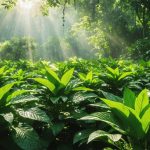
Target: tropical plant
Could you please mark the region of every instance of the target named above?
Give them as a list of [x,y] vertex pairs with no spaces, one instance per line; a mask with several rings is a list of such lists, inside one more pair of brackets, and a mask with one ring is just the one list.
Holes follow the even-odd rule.
[[75,91],[83,90],[84,91],[92,91],[91,89],[84,87],[74,87],[71,89],[67,89],[67,86],[73,76],[74,69],[73,68],[64,73],[62,77],[61,76],[61,80],[58,76],[53,70],[46,66],[45,65],[46,75],[47,79],[41,78],[33,78],[33,80],[34,80],[45,86],[50,90],[52,94],[56,95],[61,92],[63,91],[61,90],[66,90],[63,92],[67,94],[70,90]]
[[[0,88],[0,119],[1,117],[0,124],[1,125],[0,134],[2,135],[0,139],[1,139],[0,147],[3,149],[9,149],[11,144],[12,148],[12,149],[35,150],[35,149],[40,150],[44,148],[45,146],[46,145],[42,144],[41,140],[37,132],[36,131],[36,127],[34,127],[34,122],[39,122],[47,124],[51,123],[50,122],[50,120],[46,113],[37,107],[34,103],[39,101],[39,99],[30,95],[25,94],[29,91],[23,90],[17,90],[12,92],[12,87],[18,83],[13,82],[13,83],[6,84],[6,85]],[[5,142],[9,140],[9,144]]]
[[[115,97],[110,100],[108,99],[101,98],[101,99],[106,105],[110,107],[110,111],[94,113],[88,116],[81,118],[81,120],[92,120],[106,122],[104,123],[108,124],[114,129],[124,135],[126,135],[131,149],[145,149],[149,148],[148,144],[149,140],[148,139],[149,134],[150,119],[149,115],[150,111],[149,103],[148,92],[146,89],[142,91],[141,92],[136,98],[135,94],[131,91],[132,90],[126,89],[124,93],[124,97],[123,97],[122,101],[117,102],[119,101]],[[111,135],[108,133],[101,131],[97,131],[89,135],[89,140],[87,141],[92,141],[101,137],[106,136],[110,139],[110,136],[115,138],[115,136]],[[119,136],[121,138],[117,138],[118,136],[116,137],[118,140],[122,138]],[[141,141],[140,143],[138,142]]]
[[[108,72],[101,75],[102,80],[106,83],[102,86],[108,90],[109,88],[109,91],[117,94],[121,92],[124,87],[128,85],[127,84],[129,81],[127,80],[129,76],[130,77],[133,73],[131,71],[129,72],[130,71],[125,72],[121,72],[118,67],[114,69],[110,67],[106,67],[107,71]],[[125,81],[126,83],[125,85],[124,83]]]

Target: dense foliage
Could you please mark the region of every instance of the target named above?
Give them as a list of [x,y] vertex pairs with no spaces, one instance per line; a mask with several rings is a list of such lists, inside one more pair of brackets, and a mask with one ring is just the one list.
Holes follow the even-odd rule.
[[[3,20],[2,26],[7,28],[0,28],[0,131],[0,149],[5,150],[13,149],[14,150],[117,150],[150,150],[150,103],[149,99],[150,95],[150,13],[150,0],[41,0],[34,8],[32,0],[0,0],[0,16]],[[52,13],[52,17],[46,18],[43,20],[41,15],[37,20],[32,17],[37,15],[39,10],[46,16]],[[62,19],[62,25],[61,32],[58,28],[59,21],[55,21],[57,17]],[[13,8],[12,14],[7,14],[3,7],[8,9]],[[37,38],[23,37],[22,35],[32,36]],[[55,8],[55,11],[49,11],[50,7]],[[12,38],[15,34],[19,37]],[[9,24],[7,20],[13,20]],[[17,18],[15,21],[13,17]]]
[[[76,38],[85,38],[90,46],[91,50],[94,50],[100,54],[98,55],[117,57],[123,54],[128,54],[130,57],[130,50],[133,49],[133,56],[135,52],[137,58],[145,58],[144,54],[149,54],[149,48],[150,48],[148,44],[150,40],[150,0],[108,0],[110,1],[103,0],[99,1],[99,0],[67,0],[45,0],[41,5],[41,9],[44,14],[49,14],[49,7],[59,7],[61,11],[60,12],[60,16],[62,16],[63,29],[67,23],[67,14],[71,14],[68,10],[72,7],[72,11],[76,10],[77,12],[76,21],[70,26],[66,32],[71,33],[75,35],[72,39]],[[3,0],[1,3],[3,7],[9,8],[13,7],[17,2],[17,0]],[[134,46],[132,49],[133,45],[137,45],[138,43],[139,47]],[[82,34],[87,36],[86,37],[82,36]],[[141,45],[143,45],[141,50]],[[139,51],[143,51],[142,53]]]
[[149,114],[149,106],[148,89],[150,89],[150,62],[148,61],[134,62],[130,60],[122,60],[104,59],[89,61],[75,58],[61,63],[57,63],[53,64],[45,61],[39,62],[34,64],[30,62],[21,60],[17,62],[7,61],[0,61],[0,80],[1,84],[0,93],[0,101],[1,105],[0,110],[0,127],[1,140],[0,147],[2,149],[9,149],[11,144],[12,149],[34,150],[53,149],[67,150],[76,149],[91,149],[95,150],[107,148],[112,149],[128,150],[131,149],[149,149],[149,125],[150,121]]
[[32,56],[35,51],[36,47],[36,44],[33,39],[29,38],[24,38],[26,37],[22,38],[12,38],[11,40],[7,41],[4,42],[0,44],[0,57],[3,61],[4,59],[8,60],[12,60],[17,61],[20,59],[28,59],[28,57],[31,61],[32,60]]

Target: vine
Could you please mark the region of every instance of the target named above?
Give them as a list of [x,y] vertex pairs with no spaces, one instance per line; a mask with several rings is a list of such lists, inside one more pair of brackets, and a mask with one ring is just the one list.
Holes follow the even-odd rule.
[[62,19],[63,23],[62,26],[63,24],[63,29],[64,31],[65,23],[65,12],[66,8],[67,0],[65,0],[64,4],[63,5],[63,9],[62,13],[63,13]]

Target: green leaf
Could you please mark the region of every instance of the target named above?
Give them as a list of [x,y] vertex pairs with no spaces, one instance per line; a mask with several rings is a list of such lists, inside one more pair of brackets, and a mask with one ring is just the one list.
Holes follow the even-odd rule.
[[120,140],[122,136],[121,134],[110,134],[106,132],[101,130],[98,130],[90,134],[88,139],[88,143],[94,140],[101,138],[106,137],[110,140],[114,142],[116,142]]
[[128,117],[129,115],[129,111],[128,107],[119,102],[116,102],[114,101],[101,98],[101,100],[105,103],[111,108],[116,109],[120,112],[125,116]]
[[84,117],[80,118],[80,120],[87,120],[100,121],[104,122],[111,126],[115,129],[121,132],[121,133],[125,133],[124,132],[119,126],[119,123],[118,122],[114,117],[112,114],[113,113],[107,112],[96,112],[98,113],[94,113]]
[[124,90],[123,99],[124,99],[123,103],[127,106],[134,109],[136,97],[134,93],[130,90],[127,88]]
[[74,69],[73,68],[71,69],[64,74],[61,79],[61,83],[65,86],[68,84],[73,75]]
[[39,136],[38,135],[35,131],[31,126],[27,125],[26,126],[24,125],[25,126],[21,126],[15,127],[13,128],[15,132],[13,135],[13,138],[15,142],[21,149],[26,150],[39,150],[41,149]]
[[11,113],[0,114],[0,116],[3,116],[6,121],[10,123],[12,123],[14,119],[14,117],[12,113],[10,112]]
[[124,72],[126,73],[121,73],[123,74],[119,77],[118,81],[119,80],[123,79],[132,74],[132,72]]
[[45,67],[47,74],[46,74],[49,81],[55,85],[59,85],[60,84],[60,80],[57,74],[52,70],[48,67],[45,66]]
[[118,76],[119,76],[119,68],[118,67],[113,71],[115,71],[115,75]]
[[112,79],[114,79],[114,75],[110,74],[107,73],[107,76]]
[[5,94],[9,91],[10,91],[10,90],[14,85],[15,84],[17,83],[15,82],[16,83],[11,83],[6,85],[0,88],[0,101],[2,99]]
[[[30,91],[22,90],[18,90],[12,93],[12,94],[7,97],[7,102],[8,104],[11,100],[12,99],[16,97],[25,93],[29,92]],[[6,103],[6,105],[7,105],[7,104]]]
[[45,86],[54,94],[55,94],[55,85],[48,80],[47,79],[39,78],[33,78],[33,80],[34,80],[41,84]]
[[82,120],[90,120],[99,121],[103,121],[109,124],[109,123],[113,125],[116,125],[116,122],[115,122],[113,117],[112,116],[109,112],[95,112],[97,113],[93,113],[87,116],[85,116],[79,119]]
[[132,137],[133,137],[138,140],[143,138],[145,134],[143,129],[142,126],[141,121],[139,117],[136,113],[135,110],[130,110],[130,112],[129,116],[125,121],[124,119],[125,124],[124,122],[124,127],[126,130],[129,136],[130,135]]
[[86,81],[92,81],[93,75],[92,71],[91,71],[87,74],[86,79]]
[[78,76],[79,74],[79,78],[83,81],[87,80],[86,79],[86,75],[83,73],[79,73]]
[[83,130],[75,134],[74,138],[73,139],[73,144],[77,143],[88,138],[92,131],[93,130],[87,129],[89,130]]
[[21,116],[25,118],[26,118],[39,121],[49,123],[50,121],[49,117],[47,116],[45,112],[40,109],[35,107],[36,108],[22,109],[18,109],[16,110],[19,114]]
[[114,95],[111,93],[102,91],[103,94],[107,99],[119,102],[122,102],[123,101],[122,98],[118,97],[119,96]]
[[109,67],[106,67],[109,72],[113,75],[115,75],[115,70]]
[[18,96],[12,99],[11,100],[7,105],[14,104],[12,105],[19,104],[25,104],[31,102],[35,102],[36,100],[36,102],[40,100],[38,98],[31,95],[21,95],[19,96]]
[[78,92],[74,94],[76,95],[73,96],[73,102],[78,103],[79,103],[86,100],[91,100],[89,99],[95,100],[95,98],[99,97],[95,94],[90,92],[85,92],[87,93],[83,92],[85,93],[81,92]]
[[91,89],[90,88],[82,87],[81,87],[77,87],[72,89],[74,91],[95,91]]
[[135,104],[135,108],[136,112],[140,115],[140,114],[143,110],[149,103],[148,93],[147,89],[142,90],[141,92],[136,99]]
[[145,133],[147,133],[149,129],[150,123],[150,107],[148,107],[148,108],[145,112],[141,119],[143,129]]

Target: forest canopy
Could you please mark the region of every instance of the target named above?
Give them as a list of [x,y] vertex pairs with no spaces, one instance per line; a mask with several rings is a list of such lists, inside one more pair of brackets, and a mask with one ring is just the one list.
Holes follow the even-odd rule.
[[[99,53],[99,55],[117,57],[124,54],[128,56],[133,56],[131,57],[136,58],[139,56],[144,59],[149,59],[149,45],[144,45],[145,41],[149,41],[150,35],[150,0],[108,0],[110,1],[102,0],[46,0],[40,2],[40,11],[45,15],[49,15],[49,9],[55,7],[61,8],[58,15],[62,17],[62,28],[64,28],[66,24],[66,18],[67,10],[71,7],[77,11],[77,17],[76,22],[74,22],[69,30],[68,35],[72,34],[73,35],[72,39],[78,37],[79,35],[86,34],[86,39],[92,51],[94,50],[96,54]],[[15,6],[19,0],[3,0],[1,3],[2,6],[8,9],[15,7]],[[146,53],[146,56],[141,56],[143,48]],[[30,2],[32,0],[23,0]],[[39,0],[31,2],[35,3]],[[130,50],[132,46],[132,51]]]

